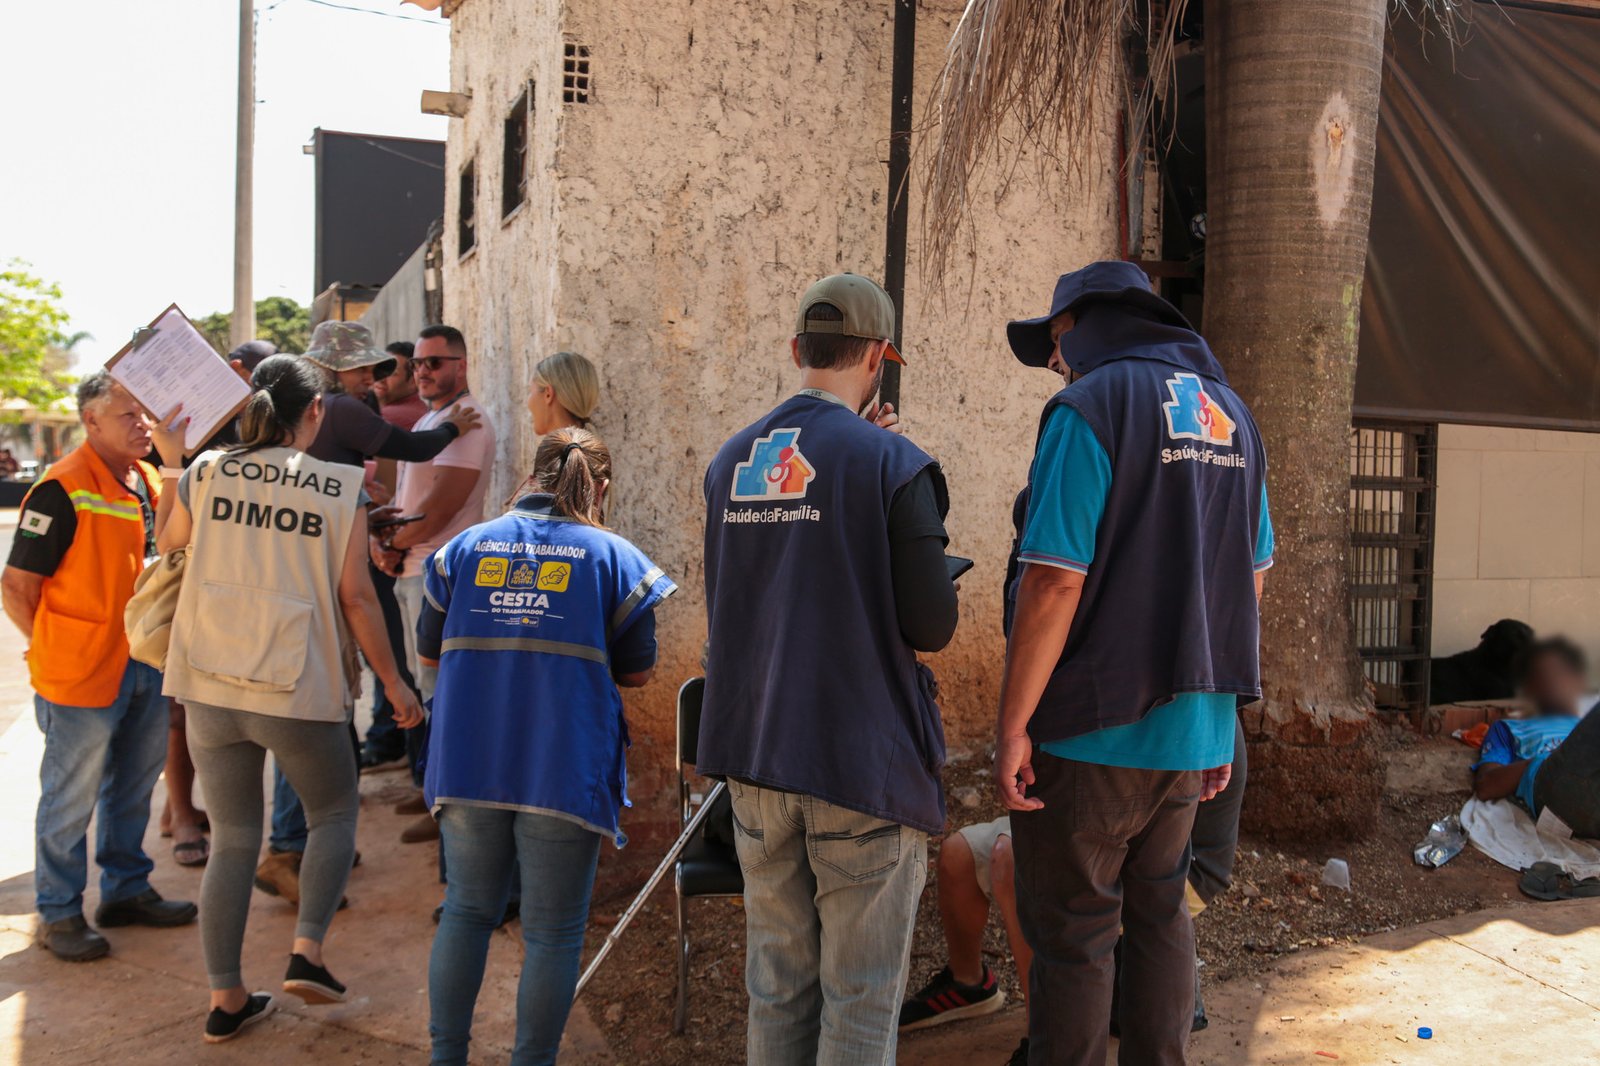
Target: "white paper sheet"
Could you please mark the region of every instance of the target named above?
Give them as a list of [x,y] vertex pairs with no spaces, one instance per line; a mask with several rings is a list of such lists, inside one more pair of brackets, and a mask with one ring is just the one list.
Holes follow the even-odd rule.
[[252,393],[249,387],[217,352],[174,304],[152,324],[155,332],[108,364],[109,373],[156,417],[160,418],[180,402],[189,421],[185,435],[186,451],[193,452],[233,416],[234,412]]

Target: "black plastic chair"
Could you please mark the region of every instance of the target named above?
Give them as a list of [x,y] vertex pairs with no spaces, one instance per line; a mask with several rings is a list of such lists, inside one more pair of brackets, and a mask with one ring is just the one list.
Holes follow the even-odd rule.
[[[678,953],[678,985],[674,1032],[680,1034],[685,1031],[687,1018],[689,945],[687,923],[687,903],[690,898],[724,898],[742,896],[744,886],[741,868],[734,848],[721,840],[707,838],[707,830],[717,815],[713,811],[684,849],[676,865],[675,880],[677,901]],[[687,680],[679,691],[677,707],[677,763],[680,806],[680,826],[686,826],[695,812],[691,806],[691,785],[684,767],[697,763],[697,749],[705,679],[698,677]]]

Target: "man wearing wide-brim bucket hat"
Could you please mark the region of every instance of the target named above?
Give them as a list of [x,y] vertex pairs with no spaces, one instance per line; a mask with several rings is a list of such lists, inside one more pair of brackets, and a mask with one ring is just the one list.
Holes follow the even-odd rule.
[[361,396],[370,391],[372,381],[394,372],[396,359],[376,344],[369,328],[359,322],[327,321],[316,325],[304,357],[332,374],[342,390]]
[[[1103,260],[1057,279],[1048,314],[1009,323],[1007,337],[1019,362],[1055,369],[1071,382],[1048,402],[1040,423],[1017,559],[1021,566],[1001,697],[994,768],[997,790],[1011,817],[1019,925],[1035,956],[1030,970],[1029,1061],[1069,1064],[1105,1063],[1114,988],[1120,988],[1121,1055],[1125,1062],[1181,1064],[1194,1009],[1193,928],[1184,900],[1197,804],[1220,794],[1232,777],[1239,702],[1260,698],[1258,594],[1274,548],[1266,494],[1266,454],[1252,417],[1206,343],[1133,263]],[[1120,984],[1112,962],[1120,930],[1125,930]]]
[[[369,402],[373,380],[394,371],[395,358],[375,344],[369,327],[355,322],[329,321],[316,325],[304,358],[327,372],[328,388],[324,396],[324,419],[308,453],[318,459],[361,467],[370,458],[426,463],[457,438],[482,424],[477,412],[457,406],[434,428],[417,432],[403,430],[384,420]],[[299,894],[298,872],[308,830],[300,800],[283,776],[275,771],[270,854],[257,870],[256,887],[295,903]],[[394,578],[371,566],[370,571],[405,683],[415,686],[405,668],[404,640],[398,604],[394,598]],[[375,693],[375,720],[392,720],[392,710],[380,686]],[[363,766],[377,765],[363,753]],[[392,762],[405,756],[402,752],[387,759]]]

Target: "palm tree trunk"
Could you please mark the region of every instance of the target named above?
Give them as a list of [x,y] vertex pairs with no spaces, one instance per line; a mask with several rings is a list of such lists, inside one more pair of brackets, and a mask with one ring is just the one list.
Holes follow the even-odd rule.
[[1246,713],[1251,768],[1244,815],[1246,826],[1267,832],[1350,837],[1372,828],[1381,800],[1383,766],[1374,742],[1372,708],[1360,674],[1347,602],[1349,438],[1362,280],[1367,244],[1387,0],[1325,0],[1295,5],[1276,0],[1206,0],[1207,243],[1204,330],[1259,423],[1272,464],[1268,482],[1278,547],[1262,606],[1262,667],[1265,699]]

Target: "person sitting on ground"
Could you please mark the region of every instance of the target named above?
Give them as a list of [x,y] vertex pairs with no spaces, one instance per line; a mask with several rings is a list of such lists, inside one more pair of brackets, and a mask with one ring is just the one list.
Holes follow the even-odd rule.
[[901,1005],[898,1030],[903,1033],[998,1011],[1006,999],[993,971],[982,959],[982,945],[991,903],[999,908],[1008,944],[1015,963],[1024,1001],[1028,993],[1028,974],[1033,956],[1022,935],[1016,909],[1010,816],[963,827],[945,837],[938,848],[936,894],[948,957],[947,965],[924,986]]
[[1537,709],[1535,717],[1520,719],[1504,719],[1494,724],[1485,736],[1479,760],[1472,766],[1474,796],[1481,800],[1513,799],[1537,819],[1541,809],[1535,798],[1536,780],[1546,760],[1572,733],[1581,715],[1579,704],[1587,688],[1587,659],[1581,650],[1565,638],[1554,638],[1536,643],[1528,653],[1524,692]]
[[638,548],[601,525],[612,460],[602,440],[585,429],[563,429],[545,437],[535,456],[539,492],[522,497],[508,514],[465,530],[432,554],[425,567],[426,595],[417,633],[417,655],[437,669],[425,782],[426,803],[439,820],[449,873],[443,913],[428,966],[433,1066],[466,1066],[475,1005],[492,934],[500,923],[519,868],[524,955],[517,995],[514,1063],[554,1063],[578,976],[591,892],[603,837],[624,844],[618,821],[625,797],[627,731],[619,688],[645,685],[652,677],[656,659],[654,608],[677,588]]
[[[399,675],[366,565],[367,521],[360,468],[318,460],[307,454],[324,415],[321,374],[298,356],[272,356],[253,375],[254,392],[240,416],[241,445],[201,455],[182,476],[176,491],[162,494],[157,519],[160,553],[192,547],[172,625],[163,692],[186,707],[188,743],[208,799],[214,849],[202,882],[201,938],[212,996],[203,1037],[209,1044],[227,1040],[272,1011],[272,995],[245,991],[240,961],[263,819],[262,775],[267,751],[303,800],[308,824],[298,918],[283,989],[311,1003],[342,1002],[346,989],[325,969],[321,946],[353,865],[358,804],[357,770],[347,737],[357,680],[344,653],[351,636],[384,684],[403,727],[422,721],[421,701]],[[162,454],[181,448],[182,418],[157,427]]]

